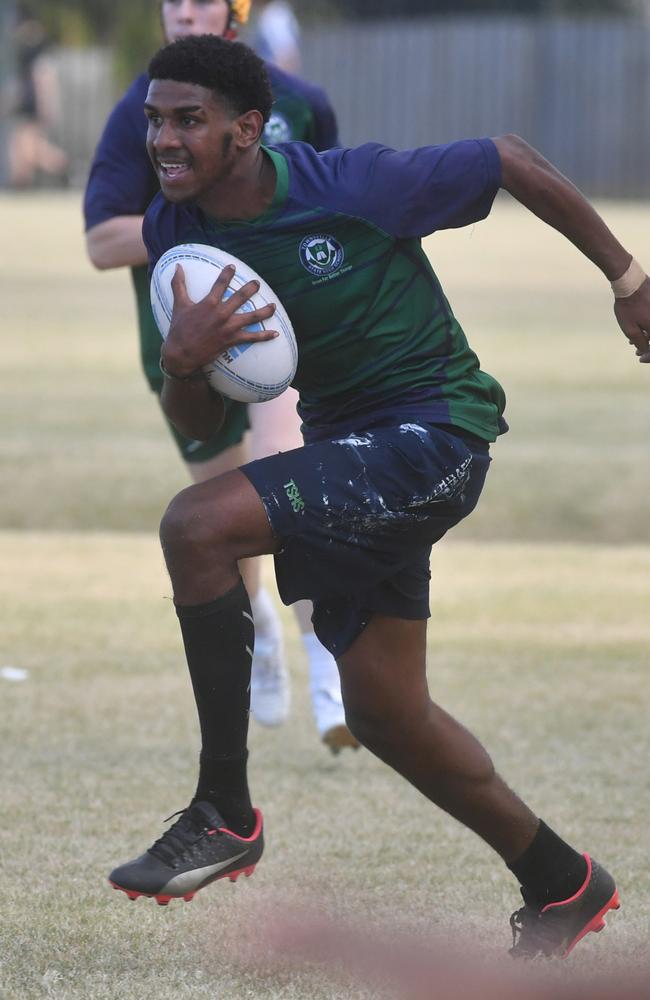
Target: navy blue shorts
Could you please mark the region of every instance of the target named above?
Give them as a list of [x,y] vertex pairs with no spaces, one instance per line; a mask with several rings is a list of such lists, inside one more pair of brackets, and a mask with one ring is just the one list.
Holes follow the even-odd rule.
[[337,657],[354,642],[374,613],[412,620],[429,618],[430,547],[476,506],[490,463],[488,444],[435,426],[406,423],[312,444],[247,464],[242,469],[262,498],[273,533],[283,547],[274,560],[279,592],[285,605],[307,597],[314,602],[313,622],[317,637]]

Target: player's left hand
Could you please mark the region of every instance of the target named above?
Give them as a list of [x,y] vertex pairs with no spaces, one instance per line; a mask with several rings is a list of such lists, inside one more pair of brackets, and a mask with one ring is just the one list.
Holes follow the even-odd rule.
[[618,323],[628,340],[636,349],[636,353],[641,363],[650,363],[650,278],[647,278],[637,291],[628,297],[615,299],[614,310]]

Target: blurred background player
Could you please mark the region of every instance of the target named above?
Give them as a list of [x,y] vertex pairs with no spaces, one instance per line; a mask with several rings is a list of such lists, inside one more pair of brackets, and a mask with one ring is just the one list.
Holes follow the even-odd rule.
[[258,6],[259,12],[255,27],[253,46],[260,56],[268,63],[272,63],[288,72],[295,73],[300,72],[301,67],[300,44],[300,28],[292,6],[285,0],[259,0]]
[[16,70],[10,102],[11,113],[14,120],[10,135],[8,151],[10,185],[16,189],[29,188],[37,182],[41,174],[60,183],[67,183],[68,158],[65,152],[54,143],[48,134],[58,121],[60,110],[58,79],[54,65],[48,57],[50,42],[44,27],[27,4],[20,4],[16,13],[15,36]]
[[[99,270],[130,266],[136,295],[142,364],[151,389],[160,396],[163,380],[159,365],[161,339],[150,308],[147,256],[141,233],[143,214],[159,187],[145,148],[147,124],[143,109],[149,82],[146,72],[136,78],[110,115],[96,150],[86,190],[84,206],[88,257]],[[193,482],[201,482],[255,459],[303,445],[296,410],[297,393],[291,388],[275,400],[250,407],[230,401],[224,426],[210,441],[202,443],[184,438],[169,425]],[[288,718],[290,695],[279,616],[267,590],[260,585],[260,560],[249,560],[241,567],[255,617],[256,636],[251,687],[251,711],[258,722],[269,726],[282,724]],[[335,115],[323,91],[272,65],[268,66],[275,103],[265,134],[267,144],[300,139],[321,150],[338,144]],[[321,738],[335,753],[345,746],[358,746],[345,725],[338,672],[333,656],[317,641],[311,623],[311,605],[305,601],[294,606],[309,664],[310,688],[314,715]],[[231,39],[248,19],[250,0],[164,0],[160,5],[162,28],[167,42],[191,35],[212,34]]]

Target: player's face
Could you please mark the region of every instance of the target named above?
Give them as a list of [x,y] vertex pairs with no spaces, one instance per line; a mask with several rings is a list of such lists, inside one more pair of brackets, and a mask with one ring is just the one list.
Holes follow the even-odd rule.
[[228,178],[236,161],[235,125],[237,120],[230,117],[224,106],[210,90],[198,85],[167,80],[151,80],[144,109],[148,119],[147,149],[164,195],[171,202],[197,201],[200,205],[208,201],[213,188]]
[[203,34],[224,35],[228,26],[230,12],[227,0],[163,0],[161,7],[161,18],[164,35],[167,42],[172,42],[186,36]]

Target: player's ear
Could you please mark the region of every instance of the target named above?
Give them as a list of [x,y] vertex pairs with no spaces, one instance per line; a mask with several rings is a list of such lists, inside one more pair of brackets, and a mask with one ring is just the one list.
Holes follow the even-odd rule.
[[260,140],[264,127],[264,121],[261,113],[256,110],[252,110],[246,112],[237,118],[234,123],[238,145],[243,148],[246,148],[253,145]]

